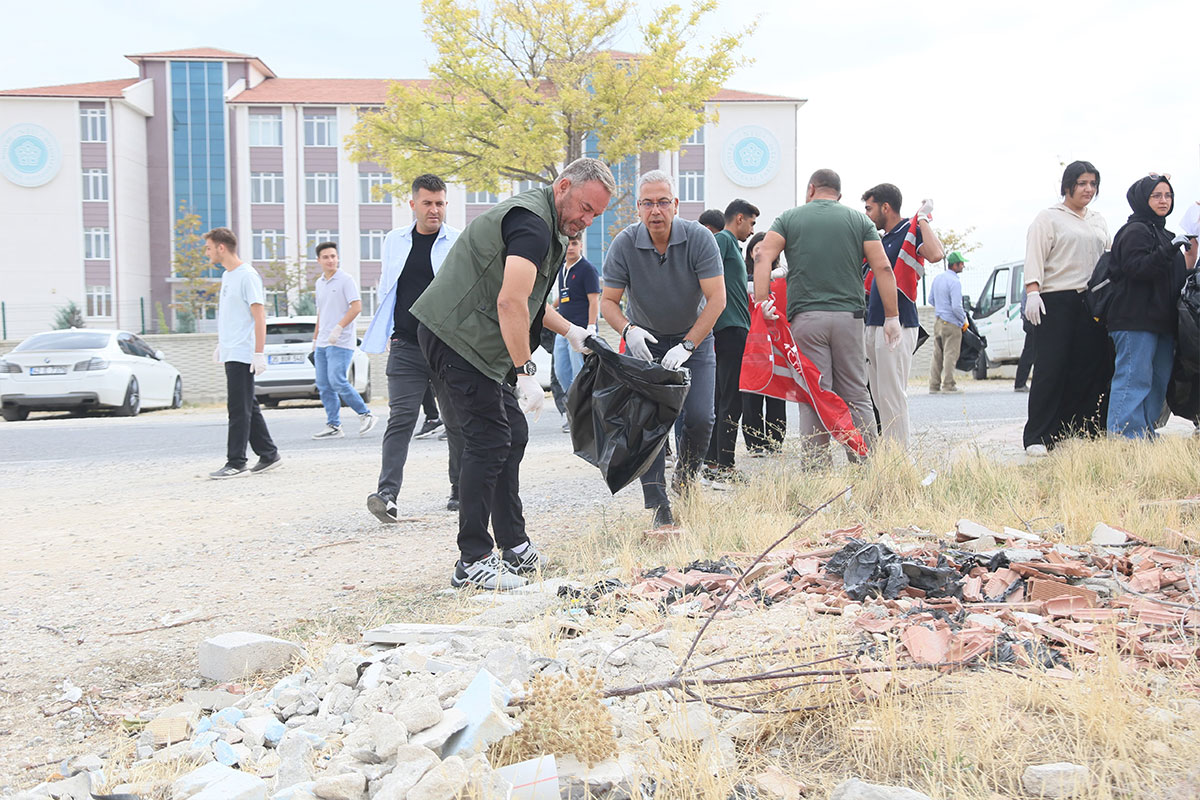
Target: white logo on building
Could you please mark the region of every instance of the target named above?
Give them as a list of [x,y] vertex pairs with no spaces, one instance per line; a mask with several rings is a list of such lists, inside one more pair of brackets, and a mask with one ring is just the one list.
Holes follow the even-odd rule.
[[46,184],[57,175],[61,166],[61,151],[55,137],[44,127],[34,124],[19,124],[8,129],[0,139],[0,170],[9,181],[19,186],[34,187]]
[[769,182],[778,174],[781,158],[779,143],[772,132],[760,126],[744,126],[732,132],[725,140],[722,152],[722,167],[727,177],[735,184],[745,187],[759,187]]

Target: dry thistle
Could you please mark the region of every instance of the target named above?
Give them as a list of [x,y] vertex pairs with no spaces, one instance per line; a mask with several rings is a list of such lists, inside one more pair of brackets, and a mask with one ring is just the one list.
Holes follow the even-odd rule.
[[519,719],[522,728],[501,743],[499,763],[509,764],[550,753],[558,755],[571,754],[590,767],[616,754],[617,749],[611,716],[607,708],[601,701],[603,686],[595,670],[579,670],[577,674],[536,675],[530,682],[528,695]]

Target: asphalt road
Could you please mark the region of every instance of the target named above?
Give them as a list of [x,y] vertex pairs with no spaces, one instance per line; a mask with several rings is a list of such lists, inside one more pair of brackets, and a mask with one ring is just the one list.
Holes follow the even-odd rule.
[[[34,413],[26,422],[0,422],[0,454],[7,466],[78,463],[91,466],[105,462],[193,460],[210,454],[214,470],[222,465],[227,421],[223,408],[213,407],[147,411],[132,419],[100,415],[76,418],[63,414]],[[1013,393],[1009,380],[996,380],[978,384],[964,380],[966,391],[959,395],[929,395],[925,388],[909,387],[913,440],[960,441],[990,430],[1023,422],[1028,395]],[[292,402],[263,412],[275,441],[284,454],[307,450],[358,451],[366,444],[356,435],[357,417],[347,409],[343,409],[344,439],[314,441],[309,437],[325,423],[320,404]],[[531,439],[536,443],[550,445],[554,439],[568,440],[560,428],[561,420],[547,397],[547,412],[531,426]],[[383,419],[368,436],[376,448],[386,420],[387,407],[378,401],[371,406]],[[413,441],[413,449],[444,448],[445,444],[435,441]],[[791,431],[796,429],[797,410],[794,404],[789,410]]]

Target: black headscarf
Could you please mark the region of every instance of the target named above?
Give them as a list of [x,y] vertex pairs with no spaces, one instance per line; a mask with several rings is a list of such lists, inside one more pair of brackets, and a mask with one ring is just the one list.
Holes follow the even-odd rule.
[[1133,212],[1128,219],[1130,222],[1137,220],[1161,229],[1165,228],[1165,221],[1173,209],[1173,198],[1167,215],[1159,216],[1149,205],[1149,199],[1156,186],[1162,183],[1167,185],[1169,191],[1174,194],[1169,180],[1163,176],[1146,176],[1131,185],[1126,194],[1127,200]]

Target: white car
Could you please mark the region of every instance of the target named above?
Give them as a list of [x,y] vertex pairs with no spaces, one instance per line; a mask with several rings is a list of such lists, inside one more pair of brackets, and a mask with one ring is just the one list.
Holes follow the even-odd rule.
[[143,408],[162,407],[178,408],[182,403],[182,383],[179,371],[164,360],[164,354],[152,348],[137,335],[124,331],[73,329],[40,332],[28,338],[0,359],[0,409],[6,421],[24,421],[32,410],[62,410],[81,413],[93,408],[112,408],[121,416],[136,416]]
[[[291,317],[269,317],[266,321],[266,338],[264,350],[268,364],[267,371],[255,378],[255,396],[266,406],[275,407],[284,399],[319,399],[319,393],[316,387],[314,362],[308,359],[313,350],[313,338],[317,318],[313,316]],[[371,396],[371,380],[369,359],[366,353],[356,347],[348,371],[349,382],[362,397],[364,402],[369,403]]]

